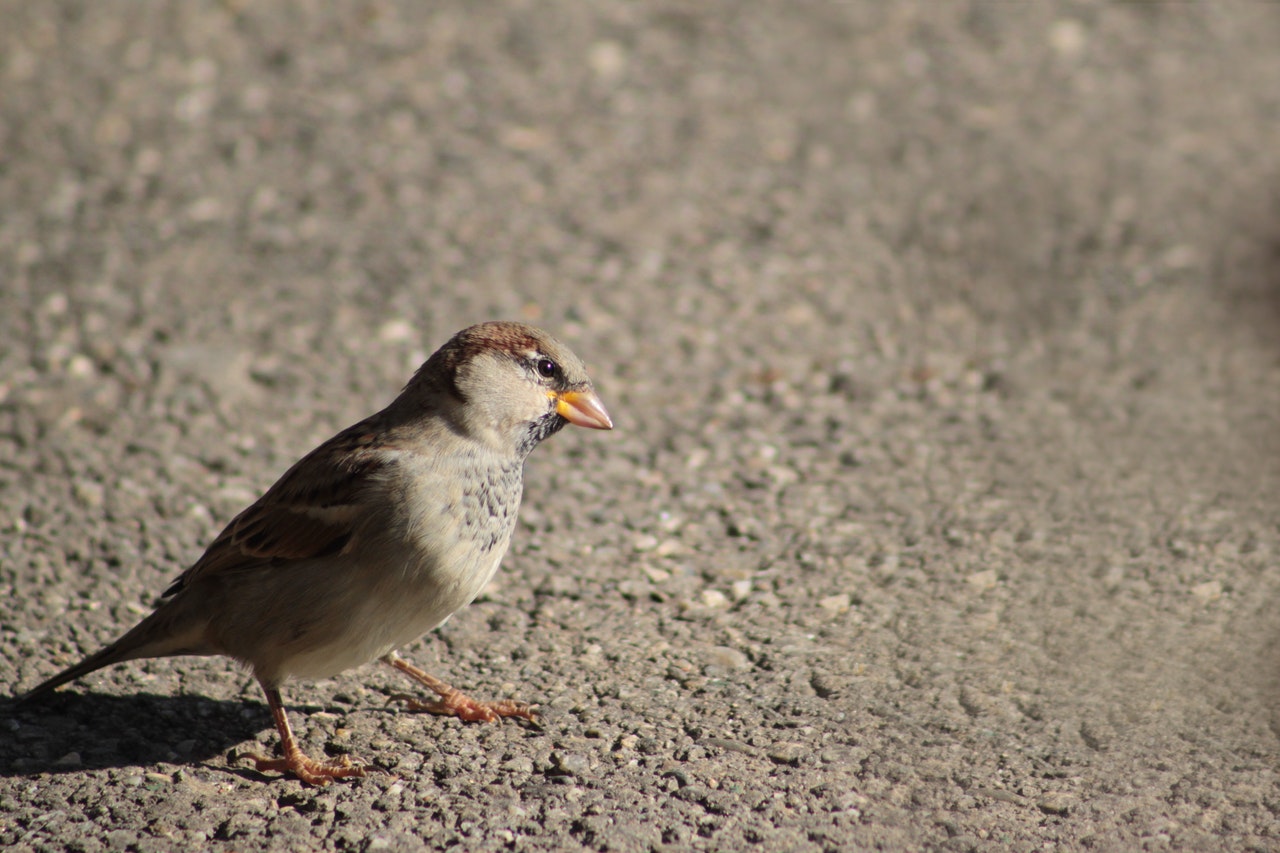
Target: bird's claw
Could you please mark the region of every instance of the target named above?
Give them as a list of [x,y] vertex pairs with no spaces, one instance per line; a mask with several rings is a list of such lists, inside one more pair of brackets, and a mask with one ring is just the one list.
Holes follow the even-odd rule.
[[291,773],[305,783],[318,787],[324,787],[335,779],[360,778],[368,776],[370,772],[390,773],[383,768],[363,763],[354,763],[346,756],[327,761],[319,761],[308,757],[300,751],[296,751],[284,757],[270,757],[255,753],[239,754],[236,759],[249,759],[255,762],[255,769],[261,772]]
[[445,716],[454,716],[466,722],[495,722],[504,717],[515,717],[534,722],[539,718],[536,712],[537,706],[511,700],[504,700],[487,702],[474,699],[460,692],[455,690],[437,700],[431,701],[424,700],[410,694],[398,693],[389,697],[387,703],[402,702],[409,711],[420,711]]

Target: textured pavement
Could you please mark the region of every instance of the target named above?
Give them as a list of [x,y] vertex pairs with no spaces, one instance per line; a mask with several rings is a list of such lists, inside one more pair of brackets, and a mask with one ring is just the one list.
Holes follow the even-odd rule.
[[564,431],[531,457],[520,530],[494,587],[406,656],[468,691],[540,703],[542,726],[469,725],[385,706],[405,684],[383,666],[285,690],[296,731],[311,754],[354,754],[391,772],[321,790],[258,773],[235,755],[277,742],[257,685],[226,659],[149,660],[101,671],[33,709],[0,708],[0,846],[18,850],[410,850],[1279,849],[1280,493],[1280,6],[1259,3],[705,2],[3,3],[0,42],[0,677],[17,693],[129,628],[233,515],[314,444],[387,402],[430,350],[465,324],[506,317],[543,325],[584,356],[617,426],[609,435]]

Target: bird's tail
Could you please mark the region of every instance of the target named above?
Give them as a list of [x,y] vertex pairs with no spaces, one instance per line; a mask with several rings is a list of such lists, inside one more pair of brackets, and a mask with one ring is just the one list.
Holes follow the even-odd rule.
[[16,703],[23,704],[48,693],[63,685],[102,668],[118,663],[141,658],[163,657],[187,654],[210,654],[203,641],[204,626],[191,624],[178,616],[171,599],[119,639],[76,664],[55,675],[28,691],[16,697]]

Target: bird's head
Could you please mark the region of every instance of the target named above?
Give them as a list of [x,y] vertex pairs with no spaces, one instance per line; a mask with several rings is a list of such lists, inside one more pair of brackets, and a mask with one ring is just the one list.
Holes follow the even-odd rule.
[[500,321],[474,325],[458,333],[430,357],[406,387],[406,395],[425,385],[449,398],[455,427],[483,440],[527,454],[537,443],[561,429],[567,423],[593,429],[612,429],[612,421],[592,387],[583,362],[568,347],[544,331],[521,323]]

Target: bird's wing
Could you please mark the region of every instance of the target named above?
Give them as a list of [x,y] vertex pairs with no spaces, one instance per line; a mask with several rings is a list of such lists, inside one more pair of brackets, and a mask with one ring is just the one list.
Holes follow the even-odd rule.
[[201,577],[270,565],[275,566],[331,555],[351,546],[370,508],[364,499],[369,483],[391,463],[387,448],[377,441],[378,431],[366,420],[328,440],[294,465],[257,501],[234,518],[196,562],[173,583],[164,595],[171,596]]

